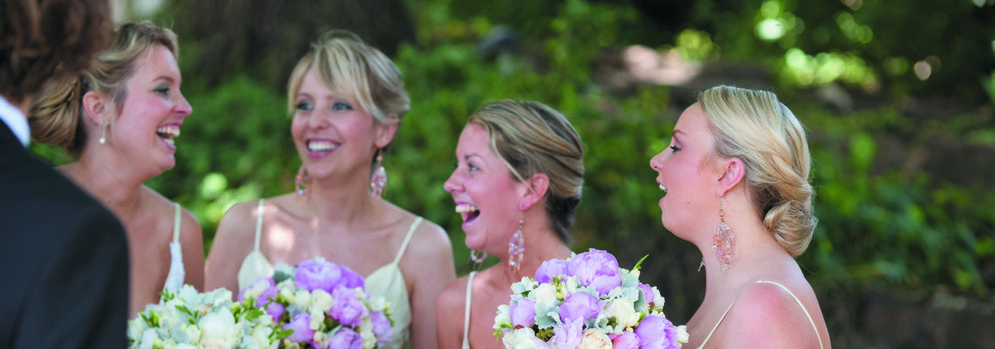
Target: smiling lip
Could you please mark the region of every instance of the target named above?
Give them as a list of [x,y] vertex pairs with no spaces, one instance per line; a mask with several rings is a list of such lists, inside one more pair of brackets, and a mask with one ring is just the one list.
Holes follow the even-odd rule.
[[309,158],[315,159],[322,158],[331,154],[334,153],[341,144],[328,139],[309,139],[305,142],[305,146]]
[[463,221],[463,226],[465,227],[473,223],[478,218],[480,213],[479,208],[472,204],[465,202],[460,201],[456,203],[455,211],[460,214]]

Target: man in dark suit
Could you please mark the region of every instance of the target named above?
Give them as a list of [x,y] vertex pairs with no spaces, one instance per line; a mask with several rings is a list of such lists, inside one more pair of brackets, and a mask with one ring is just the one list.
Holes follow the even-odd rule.
[[34,157],[25,148],[29,141],[30,131],[25,113],[47,82],[64,74],[77,74],[88,65],[94,54],[110,42],[111,29],[108,0],[3,0],[0,8],[0,131],[0,281],[0,348],[125,348],[127,344],[126,329],[128,298],[128,248],[123,228],[114,215],[47,164]]

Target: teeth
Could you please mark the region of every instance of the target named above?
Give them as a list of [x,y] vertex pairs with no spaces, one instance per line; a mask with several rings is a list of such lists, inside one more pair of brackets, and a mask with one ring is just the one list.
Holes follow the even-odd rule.
[[667,188],[662,184],[660,184],[659,187],[661,190],[666,192],[667,190]]
[[164,140],[167,144],[174,145],[175,145],[175,141],[171,138],[165,138]]
[[180,134],[180,129],[178,126],[172,125],[174,126],[162,126],[158,128],[157,127],[156,133],[161,135],[166,136],[178,137]]
[[315,152],[319,152],[331,150],[336,149],[339,145],[324,141],[310,141],[307,145],[309,151]]
[[471,205],[457,205],[455,209],[456,212],[459,213],[471,212],[478,211],[478,210],[475,206]]

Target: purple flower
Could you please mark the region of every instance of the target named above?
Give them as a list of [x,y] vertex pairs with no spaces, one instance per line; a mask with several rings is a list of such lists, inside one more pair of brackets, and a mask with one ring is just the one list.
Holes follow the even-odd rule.
[[344,325],[349,326],[359,326],[361,319],[364,314],[365,306],[362,301],[358,300],[357,293],[352,289],[343,287],[335,288],[332,294],[334,301],[328,314]]
[[293,317],[294,318],[288,323],[282,326],[283,329],[289,329],[295,331],[286,338],[292,341],[299,343],[308,342],[312,341],[315,332],[310,327],[311,317],[306,313],[301,313]]
[[577,277],[579,282],[584,286],[593,286],[601,296],[607,295],[612,289],[621,285],[621,276],[616,258],[608,252],[592,249],[587,252],[576,255],[568,264],[568,273],[573,276]]
[[634,333],[629,331],[624,331],[620,334],[615,336],[612,340],[613,345],[612,346],[613,349],[636,349],[640,348],[640,340],[638,336]]
[[639,338],[643,348],[650,349],[668,349],[681,348],[677,342],[676,329],[672,322],[668,320],[664,317],[656,314],[650,314],[645,317],[636,328],[634,332]]
[[300,263],[295,273],[295,281],[298,287],[311,291],[318,289],[322,289],[330,293],[338,286],[342,283],[341,277],[342,273],[340,267],[334,264],[321,260],[308,260]]
[[344,266],[339,266],[341,274],[341,282],[345,287],[352,288],[361,288],[365,289],[365,283],[364,278],[350,269]]
[[643,293],[647,303],[652,304],[654,303],[654,294],[652,290],[651,286],[644,284],[639,283],[638,287],[642,292]]
[[372,331],[377,339],[378,346],[382,346],[392,340],[393,330],[391,326],[390,321],[382,311],[378,311],[370,313],[370,319],[373,327]]
[[535,302],[528,298],[522,298],[511,304],[510,311],[510,317],[512,325],[516,328],[527,327],[532,327],[535,323]]
[[567,298],[564,302],[560,304],[558,312],[562,322],[569,323],[575,320],[579,320],[582,324],[588,319],[597,317],[601,308],[600,304],[596,298],[590,295],[582,293],[574,293]]
[[362,349],[363,342],[361,336],[351,329],[342,327],[329,338],[328,345],[328,349]]
[[566,321],[562,324],[556,325],[553,328],[553,335],[548,342],[555,348],[574,348],[578,347],[583,339],[583,320],[577,319],[571,321]]
[[276,287],[273,279],[269,277],[260,277],[254,282],[240,291],[237,297],[237,301],[240,302],[244,301],[245,297],[245,293],[249,290],[252,290],[265,285],[267,289]]
[[285,312],[285,307],[279,303],[275,302],[272,302],[265,308],[265,312],[272,317],[274,322],[279,322],[281,317]]
[[547,283],[549,282],[558,275],[563,275],[567,274],[567,269],[568,263],[566,260],[558,259],[552,259],[543,262],[536,271],[535,277],[536,283]]

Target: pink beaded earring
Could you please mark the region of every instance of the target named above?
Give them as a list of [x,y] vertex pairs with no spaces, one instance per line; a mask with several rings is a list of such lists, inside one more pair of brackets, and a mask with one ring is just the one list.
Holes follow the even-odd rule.
[[382,194],[387,182],[387,176],[383,165],[382,148],[378,152],[375,165],[374,164],[375,169],[371,177],[371,195],[378,198],[382,197]]
[[474,250],[470,250],[470,258],[474,263],[474,267],[475,269],[480,267],[487,257],[487,253]]
[[523,225],[523,218],[520,218],[517,231],[513,234],[509,243],[509,259],[508,264],[516,272],[519,270],[525,250],[524,245],[524,239],[522,231]]
[[304,195],[307,190],[307,184],[309,179],[305,165],[302,164],[295,178],[295,188],[298,195]]
[[724,211],[721,197],[720,199],[720,207],[719,209],[720,221],[713,236],[713,243],[712,247],[720,264],[720,270],[725,271],[731,263],[733,258],[733,246],[735,237],[731,229],[724,220]]

